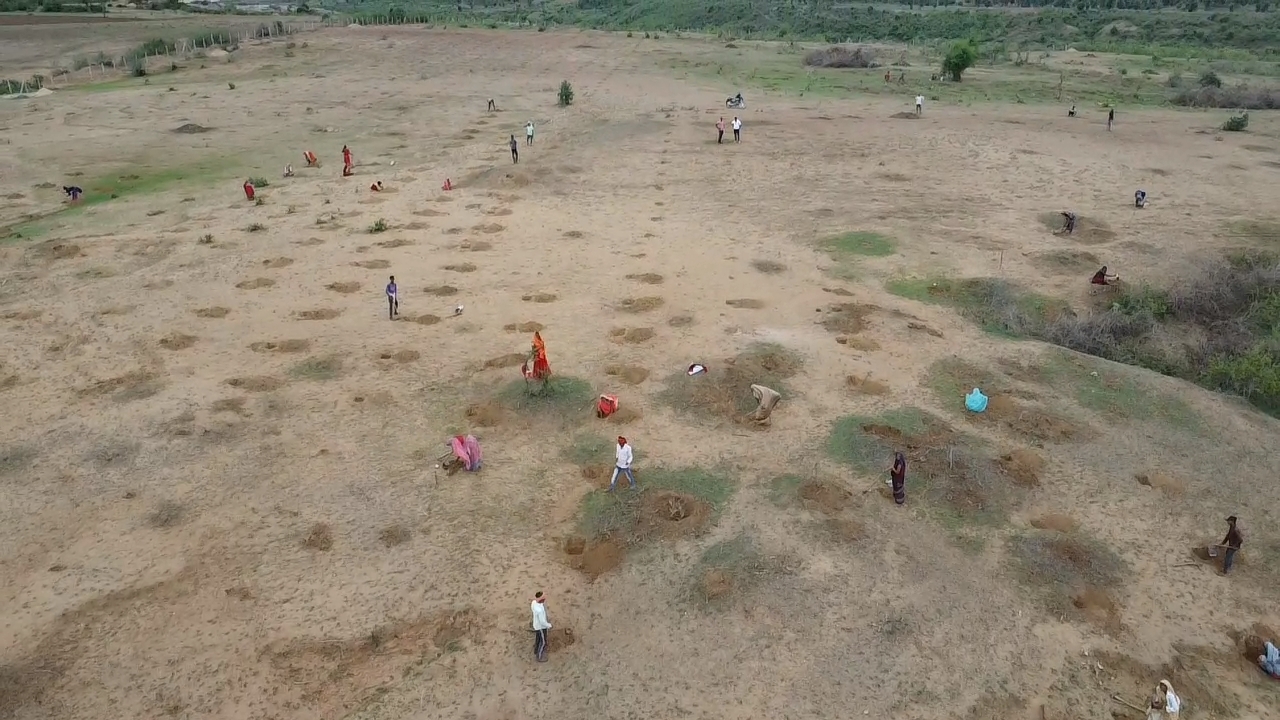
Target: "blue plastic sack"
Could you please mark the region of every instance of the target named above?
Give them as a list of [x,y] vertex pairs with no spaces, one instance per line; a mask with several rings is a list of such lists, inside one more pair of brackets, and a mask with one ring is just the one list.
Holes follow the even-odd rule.
[[983,394],[978,388],[974,388],[965,398],[965,403],[966,409],[972,412],[979,413],[986,411],[988,403],[988,397]]

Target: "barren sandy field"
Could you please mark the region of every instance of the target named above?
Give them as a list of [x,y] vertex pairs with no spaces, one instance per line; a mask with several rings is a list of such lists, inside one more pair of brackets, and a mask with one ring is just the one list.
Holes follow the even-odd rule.
[[[475,718],[959,718],[1000,720],[1137,717],[1111,696],[1139,704],[1163,676],[1185,697],[1184,719],[1275,717],[1280,691],[1248,661],[1255,640],[1278,626],[1277,423],[1240,403],[1179,381],[1032,342],[1001,339],[912,288],[928,277],[1005,277],[1088,312],[1088,276],[1103,263],[1130,282],[1160,281],[1191,269],[1209,252],[1268,240],[1229,231],[1274,204],[1280,121],[1258,112],[1247,133],[1215,134],[1216,115],[1160,110],[1121,111],[1113,133],[1096,107],[1071,120],[1060,107],[928,102],[922,119],[907,119],[915,89],[878,97],[767,93],[671,70],[675,58],[716,56],[742,66],[779,49],[585,32],[332,29],[183,63],[180,71],[0,104],[0,226],[0,529],[0,717],[27,720],[126,718]],[[518,367],[540,328],[558,381],[551,396],[526,397]],[[1192,552],[1221,540],[1226,515],[1239,514],[1247,543],[1229,578]],[[448,475],[435,466],[449,437],[465,431],[481,438],[484,469]],[[617,434],[634,444],[639,492],[603,493]],[[747,384],[763,380],[784,395],[767,428],[741,422]],[[528,601],[544,590],[555,631],[549,663],[534,663]],[[747,95],[742,143],[717,145],[713,125],[736,89]],[[886,497],[885,474],[897,448],[910,460],[904,508]],[[1041,217],[1066,208],[1082,214],[1083,232],[1055,237]],[[966,416],[960,395],[978,385],[992,397],[988,413]],[[624,412],[598,421],[591,402],[599,392],[617,393]],[[393,273],[401,290],[401,318],[389,322],[382,288]],[[251,175],[269,179],[254,205],[240,191]],[[86,188],[81,207],[64,207],[61,184]],[[355,153],[356,176],[340,178],[342,145]],[[555,106],[562,78],[577,92],[572,107]],[[1147,210],[1131,207],[1137,187],[1152,194]],[[513,133],[522,143],[514,165],[505,142]],[[310,148],[323,167],[301,167]]]

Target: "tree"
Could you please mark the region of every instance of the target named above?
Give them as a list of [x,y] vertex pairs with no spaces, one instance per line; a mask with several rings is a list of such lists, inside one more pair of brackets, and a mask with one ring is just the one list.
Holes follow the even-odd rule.
[[954,43],[943,60],[942,67],[943,74],[950,76],[952,80],[957,82],[961,81],[963,72],[975,64],[978,56],[978,49],[972,40]]
[[574,97],[574,92],[571,85],[567,80],[563,80],[559,87],[558,94],[558,104],[562,107],[566,107],[572,104]]

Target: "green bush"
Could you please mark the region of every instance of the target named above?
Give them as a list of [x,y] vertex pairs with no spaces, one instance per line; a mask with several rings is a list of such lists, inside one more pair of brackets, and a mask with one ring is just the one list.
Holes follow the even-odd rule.
[[1217,389],[1241,396],[1255,405],[1274,414],[1280,410],[1280,359],[1273,348],[1264,343],[1260,343],[1246,354],[1233,357],[1222,356],[1212,361],[1205,376],[1206,382]]
[[560,85],[558,91],[558,105],[562,107],[566,107],[572,104],[574,100],[574,92],[572,86],[567,80],[563,80]]
[[951,77],[952,81],[961,82],[963,72],[971,67],[976,63],[978,56],[978,50],[973,41],[961,41],[953,44],[943,60],[942,67],[942,73]]
[[1249,120],[1248,113],[1245,112],[1240,115],[1234,116],[1228,119],[1221,127],[1222,130],[1235,132],[1242,131],[1248,128]]
[[249,182],[256,188],[263,188],[268,186],[269,182],[266,178],[262,177],[250,177]]
[[1208,70],[1199,77],[1199,85],[1202,87],[1213,87],[1218,88],[1222,87],[1222,82],[1218,75],[1212,70]]

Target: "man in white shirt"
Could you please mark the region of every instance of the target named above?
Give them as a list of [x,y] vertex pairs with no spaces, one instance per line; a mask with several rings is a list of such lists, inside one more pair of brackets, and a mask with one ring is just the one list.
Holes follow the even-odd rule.
[[617,436],[617,447],[615,451],[615,468],[612,474],[608,492],[613,492],[620,473],[625,474],[629,481],[630,489],[636,489],[636,484],[631,467],[633,460],[633,451],[625,437]]
[[924,95],[916,95],[916,116],[922,115],[924,99]]
[[534,647],[535,657],[538,662],[546,662],[547,644],[548,640],[547,635],[552,626],[548,621],[544,594],[540,591],[535,593],[535,597],[531,604],[532,618],[532,625],[535,635],[535,643]]
[[532,120],[531,120],[526,123],[525,129],[527,145],[532,145],[534,140],[534,124]]
[[742,127],[742,122],[739,117],[735,116],[732,122],[732,127],[735,143],[740,142],[740,131]]

